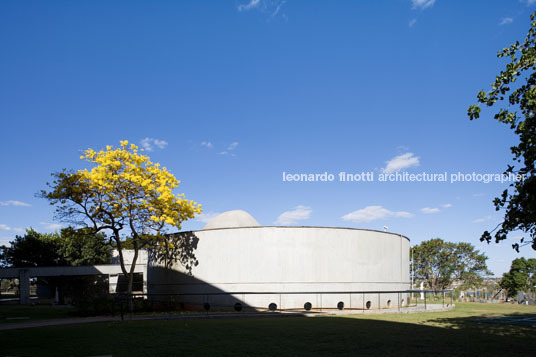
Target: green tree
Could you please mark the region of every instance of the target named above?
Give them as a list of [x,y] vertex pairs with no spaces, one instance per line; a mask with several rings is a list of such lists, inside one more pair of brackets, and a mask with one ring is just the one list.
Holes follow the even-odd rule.
[[[497,53],[499,58],[507,58],[508,62],[505,67],[495,79],[488,92],[480,91],[477,96],[478,102],[492,108],[498,101],[504,104],[493,117],[500,122],[509,125],[519,137],[519,143],[511,148],[514,164],[508,165],[505,174],[511,174],[520,175],[521,179],[510,184],[509,188],[504,190],[500,197],[495,198],[493,202],[496,210],[504,209],[504,220],[494,229],[483,233],[480,239],[489,243],[494,236],[496,243],[507,238],[508,233],[519,230],[528,235],[518,243],[513,243],[513,248],[519,251],[520,246],[530,244],[536,251],[536,171],[535,167],[536,151],[536,121],[535,117],[536,109],[536,13],[532,13],[531,18],[531,26],[523,43],[517,42]],[[468,116],[472,120],[480,117],[481,109],[477,103],[469,107]]]
[[500,287],[506,290],[509,297],[515,297],[519,291],[527,291],[536,292],[536,259],[532,258],[530,259],[518,258],[513,260],[509,272],[505,273],[500,283]]
[[467,287],[478,286],[482,281],[484,276],[490,274],[486,264],[487,257],[474,248],[470,243],[456,243],[446,242],[439,238],[435,238],[424,242],[411,248],[411,254],[415,280],[424,282],[427,289],[438,290],[449,288],[454,281],[461,281],[463,287]]
[[95,233],[90,229],[76,229],[69,227],[61,230],[61,238],[58,242],[58,253],[69,265],[76,266],[89,265],[110,264],[112,256],[112,247],[107,240],[103,233]]
[[[123,274],[128,277],[127,292],[131,294],[135,267],[138,255],[140,249],[149,248],[157,254],[175,248],[165,230],[169,227],[180,229],[182,222],[201,212],[200,205],[184,198],[184,195],[173,193],[179,182],[166,168],[150,161],[149,157],[138,153],[138,147],[125,141],[120,142],[120,147],[116,149],[110,146],[99,152],[89,149],[80,157],[93,166],[90,170],[86,169],[75,172],[65,171],[53,174],[55,180],[48,184],[50,191],[41,191],[40,196],[49,200],[51,204],[56,206],[56,218],[72,225],[89,229],[94,233],[105,232],[117,250]],[[134,251],[129,271],[123,256],[125,244]]]
[[26,233],[22,236],[17,235],[14,240],[10,242],[10,246],[4,246],[0,247],[0,264],[5,267],[22,267],[51,266],[66,265],[66,263],[58,251],[58,243],[59,237],[58,233],[48,234],[39,233],[31,228],[26,230]]
[[63,228],[60,233],[39,233],[30,227],[23,236],[17,236],[14,240],[10,242],[10,246],[0,246],[0,265],[6,267],[25,267],[48,266],[73,266],[103,264],[107,264],[111,262],[112,249],[106,240],[103,234],[95,234],[89,230],[76,230],[72,228]]
[[[72,228],[63,228],[60,233],[45,234],[37,232],[32,229],[28,229],[25,235],[16,237],[9,246],[0,246],[0,266],[23,267],[48,266],[71,266],[105,264],[111,262],[112,247],[108,243],[103,234],[96,234],[89,230],[76,230]],[[74,276],[68,277],[63,276],[59,277],[41,278],[41,283],[59,291],[60,301],[69,296],[73,302],[80,302],[93,296],[102,289],[101,278],[92,276]]]

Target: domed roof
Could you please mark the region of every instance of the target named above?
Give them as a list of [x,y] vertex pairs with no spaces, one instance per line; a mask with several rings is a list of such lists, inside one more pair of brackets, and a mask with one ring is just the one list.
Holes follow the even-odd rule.
[[242,227],[249,227],[260,226],[258,222],[248,213],[242,210],[232,210],[220,214],[213,218],[207,223],[203,229],[227,228]]

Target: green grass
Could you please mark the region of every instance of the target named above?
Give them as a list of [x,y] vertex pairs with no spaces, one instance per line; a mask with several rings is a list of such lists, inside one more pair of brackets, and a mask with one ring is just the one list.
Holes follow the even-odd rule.
[[453,311],[433,313],[369,315],[352,315],[341,317],[326,317],[304,318],[299,317],[167,320],[114,322],[15,330],[0,332],[0,355],[79,356],[105,355],[122,356],[161,356],[184,355],[221,356],[241,355],[248,356],[271,356],[290,355],[294,356],[327,355],[410,355],[421,354],[458,355],[462,354],[479,355],[532,355],[536,350],[535,327],[524,327],[483,323],[475,321],[476,317],[518,314],[536,314],[536,307],[528,306],[462,303]]
[[0,324],[4,323],[23,322],[51,319],[73,317],[68,314],[75,309],[74,308],[63,306],[41,305],[33,305],[6,304],[4,305],[0,305]]
[[[353,315],[348,317],[359,318],[363,318],[375,320],[381,320],[395,322],[419,324],[424,324],[432,326],[440,326],[445,327],[445,324],[454,325],[460,319],[469,318],[474,319],[477,317],[489,317],[522,314],[536,314],[536,306],[531,306],[515,304],[497,304],[475,303],[460,303],[455,303],[456,309],[439,313],[392,314],[382,315]],[[450,322],[443,320],[450,319]]]

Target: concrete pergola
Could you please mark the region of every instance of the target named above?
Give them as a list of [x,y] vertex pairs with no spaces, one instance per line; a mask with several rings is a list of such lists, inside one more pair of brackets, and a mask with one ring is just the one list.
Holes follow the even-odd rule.
[[[122,272],[120,265],[113,264],[107,265],[97,265],[72,267],[68,266],[52,267],[35,267],[13,268],[4,268],[0,269],[0,278],[19,278],[19,288],[20,304],[30,304],[30,279],[37,277],[77,276],[98,275],[109,275],[110,291],[115,293],[115,289],[111,287],[116,285],[118,277]],[[143,290],[146,294],[147,284],[147,264],[136,264],[134,272],[143,274]],[[126,266],[127,271],[131,270],[129,265]]]

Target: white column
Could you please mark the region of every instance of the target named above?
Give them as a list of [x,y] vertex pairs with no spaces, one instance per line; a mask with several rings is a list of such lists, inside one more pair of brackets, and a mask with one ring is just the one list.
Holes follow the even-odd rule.
[[110,275],[108,276],[109,282],[109,292],[110,294],[114,294],[117,292],[118,274],[113,274],[115,275]]

